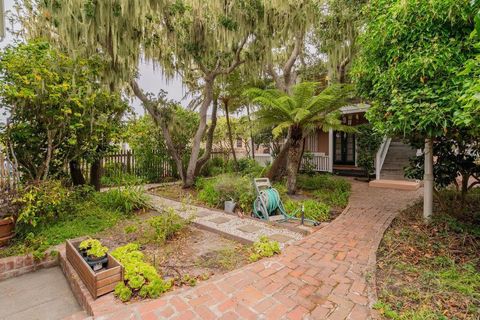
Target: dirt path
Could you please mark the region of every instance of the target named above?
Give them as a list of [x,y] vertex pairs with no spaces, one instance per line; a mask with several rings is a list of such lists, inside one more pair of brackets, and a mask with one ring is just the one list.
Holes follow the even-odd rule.
[[288,246],[280,256],[260,261],[206,282],[192,289],[170,293],[156,300],[141,304],[132,304],[125,309],[101,319],[210,319],[356,319],[363,320],[371,318],[371,310],[369,304],[369,281],[374,276],[375,253],[384,232],[398,211],[406,206],[420,196],[421,190],[413,192],[369,188],[367,184],[352,181],[352,193],[348,210],[329,225],[307,237]]

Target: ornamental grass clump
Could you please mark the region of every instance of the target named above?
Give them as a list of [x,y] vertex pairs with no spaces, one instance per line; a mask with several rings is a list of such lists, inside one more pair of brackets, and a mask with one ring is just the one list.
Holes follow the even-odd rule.
[[253,262],[257,261],[265,257],[271,257],[276,254],[280,254],[281,250],[278,242],[276,241],[269,240],[267,236],[261,236],[259,240],[253,244],[252,251],[252,252],[249,258],[250,261]]
[[95,202],[106,209],[111,210],[117,211],[127,215],[135,211],[142,209],[149,208],[148,199],[146,195],[140,187],[135,187],[129,186],[122,188],[115,188],[108,191],[102,192],[95,194]]
[[115,288],[114,294],[122,301],[125,302],[137,296],[143,299],[148,298],[157,298],[163,293],[169,290],[172,286],[172,281],[165,281],[158,273],[154,266],[144,261],[144,254],[139,250],[140,246],[134,243],[131,243],[114,250],[111,254],[114,257],[124,266],[124,281],[119,283]]

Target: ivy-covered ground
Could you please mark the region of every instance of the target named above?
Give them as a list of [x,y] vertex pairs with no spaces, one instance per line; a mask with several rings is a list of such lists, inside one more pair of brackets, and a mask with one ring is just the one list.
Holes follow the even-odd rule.
[[387,319],[436,319],[479,319],[480,307],[480,190],[472,190],[463,209],[460,203],[454,200],[455,194],[449,191],[442,193],[443,209],[437,200],[435,217],[430,225],[425,225],[422,220],[422,204],[418,203],[403,211],[387,231],[379,248],[377,259],[377,291],[379,299],[375,306]]

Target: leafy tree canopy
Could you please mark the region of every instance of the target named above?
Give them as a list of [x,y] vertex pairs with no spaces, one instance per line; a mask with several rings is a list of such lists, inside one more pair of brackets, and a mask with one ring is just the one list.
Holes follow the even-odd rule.
[[373,104],[368,113],[369,120],[374,123],[377,129],[387,134],[400,134],[408,136],[431,137],[443,135],[452,128],[454,114],[459,108],[458,96],[462,78],[457,74],[472,53],[472,42],[469,36],[473,26],[473,19],[478,5],[469,0],[371,0],[365,10],[368,21],[364,32],[360,39],[361,49],[354,71],[360,93]]
[[122,100],[120,96],[104,90],[97,80],[97,76],[103,66],[102,62],[96,55],[88,59],[72,59],[67,55],[51,47],[48,43],[41,41],[33,41],[8,48],[0,55],[0,67],[1,73],[0,94],[2,105],[10,114],[9,125],[5,131],[4,139],[12,146],[20,163],[30,178],[37,179],[44,179],[48,176],[51,162],[55,161],[57,166],[61,167],[70,161],[89,152],[115,130],[121,117],[127,106]]

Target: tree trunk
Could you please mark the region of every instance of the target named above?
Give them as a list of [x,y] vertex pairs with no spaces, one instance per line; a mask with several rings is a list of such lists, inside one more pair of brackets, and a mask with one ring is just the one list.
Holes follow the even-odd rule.
[[213,99],[213,90],[214,78],[211,76],[205,78],[205,82],[203,96],[203,101],[200,108],[199,113],[199,125],[193,139],[191,154],[186,172],[185,180],[183,186],[185,188],[189,188],[193,186],[194,182],[197,164],[197,161],[199,157],[201,144],[202,139],[203,139],[207,124],[207,112],[210,105]]
[[70,173],[71,179],[74,186],[84,185],[86,183],[85,178],[81,170],[80,163],[76,160],[71,160],[69,163]]
[[204,154],[198,159],[195,174],[196,177],[200,172],[202,168],[210,158],[213,144],[213,137],[217,122],[218,99],[216,98],[214,99],[213,100],[213,105],[211,117],[211,123],[209,129],[207,133],[207,138],[205,150]]
[[430,222],[433,211],[433,193],[434,187],[433,164],[433,142],[430,138],[425,140],[424,159],[425,159],[424,168],[424,199],[423,216],[426,223]]
[[95,158],[95,159],[91,165],[90,172],[90,185],[93,186],[96,191],[100,191],[101,187],[101,159],[99,158]]
[[288,153],[289,151],[289,145],[287,141],[281,148],[280,151],[276,157],[273,161],[271,165],[270,170],[266,173],[266,177],[273,181],[278,181],[283,175],[284,168],[286,167]]
[[301,164],[305,150],[306,140],[306,138],[303,138],[303,140],[301,144],[301,150],[300,155],[297,172],[301,170]]
[[293,141],[288,151],[287,172],[287,190],[288,194],[292,195],[296,193],[296,183],[297,179],[298,169],[300,165],[302,148],[302,143],[299,141]]
[[234,162],[235,171],[238,171],[238,163],[237,159],[234,145],[232,132],[229,114],[228,104],[228,100],[224,100],[224,105],[226,121],[228,134],[229,141],[230,143],[230,147]]

